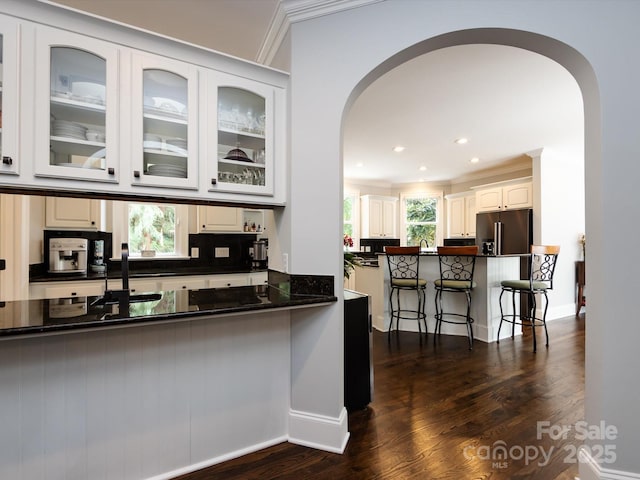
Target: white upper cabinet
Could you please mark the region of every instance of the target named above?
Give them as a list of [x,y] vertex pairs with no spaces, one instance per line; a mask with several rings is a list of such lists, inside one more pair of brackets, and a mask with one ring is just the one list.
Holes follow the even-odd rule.
[[198,71],[195,66],[155,56],[135,53],[132,59],[131,129],[132,163],[130,175],[132,185],[191,189],[198,190]]
[[462,195],[458,194],[447,196],[448,224],[448,231],[447,235],[449,238],[464,237],[475,237],[476,211],[475,205],[476,199],[474,194],[467,193]]
[[198,232],[243,232],[243,209],[230,207],[206,206],[198,206]]
[[208,150],[208,188],[210,192],[238,192],[262,195],[274,195],[274,95],[274,88],[261,83],[217,72],[210,71],[207,90],[209,141]]
[[[70,13],[78,21],[68,22],[55,15],[46,15],[53,7],[43,5],[41,9],[30,7],[13,15],[0,14],[0,135],[0,183],[30,189],[93,192],[97,194],[203,201],[248,205],[284,205],[286,200],[286,100],[287,74],[194,46],[172,41],[153,34]],[[100,38],[117,38],[113,43]]]
[[533,190],[531,182],[523,182],[521,183],[514,183],[483,188],[479,188],[476,192],[476,204],[477,212],[527,208],[533,207]]
[[118,148],[119,144],[118,131],[118,59],[119,49],[111,44],[64,31],[39,26],[36,30],[35,75],[35,161],[34,172],[36,176],[108,182],[116,183],[118,179]]
[[46,197],[45,210],[45,226],[49,228],[77,229],[86,230],[97,230],[102,227],[100,207],[100,200],[85,198],[53,197]]
[[365,195],[361,197],[361,209],[362,221],[361,238],[368,238],[385,237],[394,238],[397,236],[396,229],[398,203],[397,198],[371,195]]
[[18,175],[19,171],[18,138],[18,100],[20,96],[18,84],[18,31],[17,24],[11,19],[0,15],[0,160],[0,174]]

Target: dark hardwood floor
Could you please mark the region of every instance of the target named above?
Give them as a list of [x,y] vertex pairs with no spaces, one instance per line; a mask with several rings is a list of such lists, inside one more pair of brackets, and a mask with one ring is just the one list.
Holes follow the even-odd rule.
[[[552,440],[548,434],[538,435],[537,421],[553,426],[572,426],[583,417],[584,381],[584,314],[579,316],[549,322],[550,347],[546,349],[538,336],[538,352],[533,354],[530,335],[490,344],[475,341],[473,352],[469,351],[466,337],[442,336],[434,343],[431,332],[426,340],[415,333],[399,332],[388,345],[386,334],[374,332],[375,399],[367,409],[349,413],[350,440],[343,456],[285,443],[181,477],[180,480],[315,479],[421,479],[512,479],[573,480],[578,474],[575,451],[580,443],[569,434],[566,439]],[[506,449],[507,457],[497,457],[500,445]]]

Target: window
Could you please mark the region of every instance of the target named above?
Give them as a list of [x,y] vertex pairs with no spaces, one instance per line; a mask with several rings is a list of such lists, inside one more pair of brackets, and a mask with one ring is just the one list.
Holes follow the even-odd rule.
[[[121,243],[128,243],[130,257],[140,257],[145,249],[154,251],[156,257],[183,257],[188,256],[188,229],[189,207],[185,205],[178,205],[155,203],[127,202],[113,202],[113,218],[120,221],[114,222],[113,239],[115,257],[119,256],[120,251],[118,247]],[[114,227],[120,224],[120,228]]]
[[344,223],[343,234],[352,237],[354,236],[353,221],[354,197],[349,196],[344,198],[343,209],[343,215]]
[[354,248],[358,250],[359,238],[359,191],[349,191],[345,190],[343,200],[343,235],[348,235],[354,240]]
[[176,208],[171,205],[129,203],[128,208],[128,241],[130,254],[135,255],[140,254],[144,250],[153,250],[158,255],[176,255]]
[[404,241],[407,246],[418,246],[424,238],[429,247],[434,247],[442,242],[442,237],[440,221],[441,213],[442,195],[437,193],[418,193],[414,194],[401,194],[402,203],[401,204]]

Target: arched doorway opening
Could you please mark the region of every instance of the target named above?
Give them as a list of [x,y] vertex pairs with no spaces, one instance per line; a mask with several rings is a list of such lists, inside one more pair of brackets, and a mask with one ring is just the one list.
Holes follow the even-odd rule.
[[[440,47],[395,66],[371,82],[351,104],[344,123],[344,163],[345,189],[356,212],[358,203],[352,199],[360,195],[388,195],[401,201],[394,235],[404,244],[416,244],[415,227],[405,222],[403,197],[421,194],[438,202],[437,235],[431,232],[430,243],[439,246],[447,235],[448,202],[443,197],[473,194],[479,186],[507,180],[521,179],[532,182],[534,193],[534,214],[533,243],[561,244],[565,263],[556,273],[552,318],[566,317],[574,311],[575,297],[574,261],[583,259],[579,239],[584,233],[584,122],[582,96],[576,80],[563,66],[543,55],[521,48],[495,44],[463,44],[449,47]],[[367,231],[357,232],[357,214],[355,220],[345,226],[356,232],[356,239],[369,236]],[[472,138],[463,149],[453,142],[461,134]],[[401,155],[390,152],[396,142],[404,142],[407,148]],[[382,313],[376,311],[374,325],[380,329]],[[472,155],[480,157],[482,161],[472,166],[469,161]],[[369,224],[363,214],[363,225]]]
[[[593,69],[581,54],[570,46],[551,38],[528,32],[505,29],[476,29],[448,33],[416,44],[390,57],[368,73],[353,90],[346,104],[343,115],[343,125],[348,117],[350,110],[361,94],[378,79],[395,68],[421,55],[454,46],[478,44],[488,44],[512,46],[542,55],[564,67],[571,75],[579,87],[584,107],[584,122],[582,126],[584,133],[583,156],[585,169],[598,169],[601,162],[600,153],[600,121],[599,117],[600,105],[598,89]],[[599,299],[593,297],[590,301],[590,309],[598,310]],[[541,232],[536,241],[544,242],[547,237]],[[582,199],[583,213],[590,207]],[[598,262],[597,253],[590,257],[590,261]],[[552,154],[549,161],[559,158]],[[576,250],[578,241],[574,238]],[[587,215],[584,223],[588,223]],[[585,230],[590,230],[587,224]],[[537,168],[541,168],[539,163]]]

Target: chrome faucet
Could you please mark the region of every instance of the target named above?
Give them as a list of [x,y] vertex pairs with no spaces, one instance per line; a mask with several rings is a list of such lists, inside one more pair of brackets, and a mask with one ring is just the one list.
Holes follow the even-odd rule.
[[129,289],[129,265],[128,260],[129,252],[128,243],[122,243],[121,260],[122,285],[122,289],[128,291]]
[[420,250],[423,250],[423,241],[424,243],[424,250],[428,249],[429,247],[427,240],[424,237],[420,242]]

